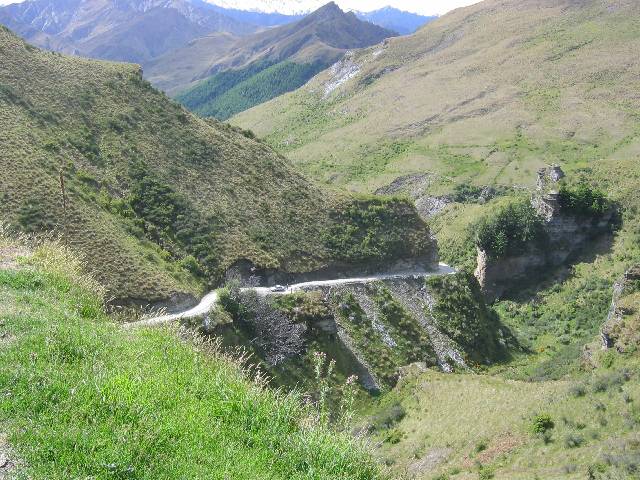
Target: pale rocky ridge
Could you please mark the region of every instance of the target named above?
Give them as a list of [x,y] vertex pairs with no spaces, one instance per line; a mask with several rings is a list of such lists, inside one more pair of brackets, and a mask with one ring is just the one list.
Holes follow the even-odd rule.
[[605,350],[614,348],[619,352],[624,353],[632,350],[636,348],[640,345],[640,333],[638,332],[637,325],[633,325],[634,317],[637,323],[637,313],[634,308],[624,305],[624,297],[630,294],[637,292],[640,285],[640,265],[635,265],[627,270],[621,279],[614,284],[611,306],[606,320],[601,331],[602,348]]

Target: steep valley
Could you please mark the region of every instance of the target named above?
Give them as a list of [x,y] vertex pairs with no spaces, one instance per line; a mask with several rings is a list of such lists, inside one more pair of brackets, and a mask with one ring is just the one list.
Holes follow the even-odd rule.
[[[640,81],[635,55],[640,39],[638,2],[626,1],[487,1],[446,14],[409,37],[395,38],[346,57],[299,89],[235,116],[230,123],[251,129],[313,178],[351,190],[411,197],[436,236],[442,260],[470,272],[479,267],[479,248],[487,238],[498,254],[485,265],[499,265],[504,288],[491,306],[503,326],[515,336],[510,359],[481,370],[489,375],[445,375],[414,366],[390,393],[382,397],[361,422],[379,444],[379,454],[397,475],[426,479],[481,478],[637,478],[637,378],[638,344],[632,340],[638,315],[634,287],[619,287],[640,259],[638,184]],[[551,221],[549,235],[562,237],[534,247],[542,216],[530,206],[539,170],[555,164],[567,173],[552,194],[566,192],[573,212]],[[583,242],[585,232],[596,233],[603,200],[613,207],[611,226]],[[555,427],[532,432],[539,415],[549,415]],[[609,314],[615,283],[618,296]],[[548,258],[562,258],[561,262],[551,265]],[[582,247],[567,255],[574,244]]]
[[[226,123],[194,114],[146,81],[138,65],[99,61],[40,50],[0,26],[0,475],[19,473],[18,478],[175,479],[180,478],[337,480],[631,480],[640,478],[640,68],[640,5],[634,0],[487,0],[442,16],[409,36],[388,38],[378,30],[358,49],[312,44],[321,61],[304,86],[234,116]],[[184,47],[201,60],[194,68],[181,53],[167,55],[185,78],[213,73],[213,89],[252,77],[291,72],[256,39],[282,38],[282,51],[306,39],[293,23],[243,37],[217,32]],[[225,57],[214,69],[201,53]],[[236,100],[256,84],[239,82]],[[322,17],[345,17],[331,4]],[[154,82],[175,81],[158,70]]]

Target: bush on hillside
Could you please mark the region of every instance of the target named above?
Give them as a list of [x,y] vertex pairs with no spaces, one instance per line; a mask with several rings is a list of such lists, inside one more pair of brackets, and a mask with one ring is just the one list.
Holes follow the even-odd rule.
[[17,218],[19,224],[25,232],[30,233],[41,232],[54,229],[56,225],[50,216],[47,206],[35,201],[27,201],[19,208]]
[[370,428],[375,431],[378,430],[385,430],[390,428],[401,421],[406,415],[406,410],[400,403],[396,402],[384,408],[370,419]]
[[460,203],[483,203],[497,196],[505,194],[508,188],[501,186],[495,186],[497,187],[487,186],[482,187],[466,184],[457,184],[453,190],[453,201]]
[[564,441],[565,447],[570,448],[576,448],[581,446],[585,441],[584,437],[580,435],[576,434],[569,434],[565,437]]
[[542,413],[535,416],[531,424],[530,429],[533,434],[543,434],[554,428],[555,424],[550,415],[545,413]]
[[559,202],[562,208],[578,216],[589,217],[598,217],[604,214],[610,207],[610,203],[607,199],[605,194],[600,190],[592,187],[585,183],[581,183],[574,186],[562,185],[559,191]]
[[484,217],[475,225],[476,235],[476,245],[488,254],[494,257],[502,257],[524,253],[531,245],[543,243],[546,238],[542,220],[528,201],[523,200],[516,202],[510,203],[495,212]]
[[620,370],[618,371],[605,373],[597,377],[593,382],[592,386],[594,393],[599,393],[604,392],[614,387],[619,387],[630,380],[631,376],[630,372],[626,370]]
[[186,197],[176,192],[171,186],[155,176],[144,162],[132,162],[130,170],[132,181],[130,193],[127,199],[128,207],[134,212],[148,239],[156,243],[169,252],[176,259],[183,259],[180,264],[193,274],[198,274],[210,279],[216,278],[220,273],[220,256],[216,234],[217,230],[215,219],[211,217],[206,218],[198,212]]
[[411,203],[407,200],[379,197],[356,199],[350,203],[337,208],[331,214],[333,224],[323,238],[325,245],[334,258],[347,262],[361,263],[399,258],[420,256],[428,253],[432,246],[427,225],[421,220]]
[[319,321],[331,317],[331,312],[327,305],[324,301],[320,292],[297,292],[293,294],[274,297],[273,303],[274,307],[283,312],[297,322],[310,322]]

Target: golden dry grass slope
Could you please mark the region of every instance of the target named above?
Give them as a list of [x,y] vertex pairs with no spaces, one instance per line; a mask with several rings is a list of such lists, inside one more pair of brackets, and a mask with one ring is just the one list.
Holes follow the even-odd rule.
[[[98,278],[119,299],[143,302],[163,299],[176,292],[193,291],[204,283],[217,283],[228,266],[242,258],[262,267],[294,272],[316,269],[337,260],[348,263],[337,247],[345,242],[354,247],[361,241],[372,247],[371,237],[385,224],[384,235],[395,231],[395,240],[384,237],[357,260],[362,261],[423,253],[431,247],[427,228],[406,201],[353,200],[324,191],[291,170],[287,161],[267,146],[248,137],[245,132],[195,117],[143,80],[137,66],[69,57],[33,48],[2,27],[0,31],[0,211],[2,220],[29,231],[56,230],[92,264]],[[344,216],[357,219],[355,229],[342,229]]]
[[638,112],[640,105],[640,66],[636,60],[640,45],[640,3],[630,0],[488,0],[469,7],[454,10],[411,36],[391,39],[380,45],[354,53],[352,57],[323,72],[299,90],[237,115],[231,122],[250,129],[317,178],[361,190],[372,190],[403,174],[428,171],[444,177],[440,185],[470,181],[477,184],[532,183],[537,167],[554,161],[569,169],[618,156],[637,158],[640,151]]

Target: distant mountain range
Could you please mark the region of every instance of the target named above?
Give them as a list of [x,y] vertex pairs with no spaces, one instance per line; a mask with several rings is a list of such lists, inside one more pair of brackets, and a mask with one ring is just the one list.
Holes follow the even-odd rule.
[[[388,6],[371,12],[354,11],[357,17],[361,19],[404,35],[413,33],[420,27],[437,18],[436,16],[424,16],[404,11]],[[277,10],[273,11],[265,11],[255,10],[249,11],[225,6],[224,0],[213,0],[221,4],[213,6],[220,12],[239,21],[262,26],[274,26],[287,24],[300,19],[315,10],[308,10],[303,13],[289,14]],[[274,5],[275,9],[282,7],[279,5]],[[229,5],[236,5],[233,3],[225,2]]]
[[347,50],[368,47],[396,35],[394,32],[358,19],[354,13],[345,13],[332,2],[295,22],[246,36],[234,38],[227,34],[216,34],[193,41],[188,46],[175,50],[152,62],[146,72],[149,80],[170,93],[179,91],[194,80],[207,78],[176,97],[187,107],[203,115],[226,119],[234,114],[294,89],[305,83],[314,75],[340,59]]
[[203,1],[177,0],[30,0],[0,8],[0,22],[30,42],[47,49],[89,57],[132,62],[143,63],[170,50],[186,44],[196,38],[218,30],[240,35],[256,32],[258,27],[224,15]]
[[[202,0],[28,0],[22,3],[0,7],[0,22],[30,42],[47,49],[88,57],[139,63],[143,64],[171,50],[182,47],[197,38],[214,33],[225,32],[238,36],[254,33],[261,29],[292,23],[301,19],[305,14],[290,15],[276,12],[247,11],[215,5]],[[359,18],[402,34],[410,33],[430,19],[391,8],[386,8],[375,12],[365,13],[356,12]]]
[[407,12],[391,7],[386,7],[370,12],[353,12],[361,19],[383,27],[403,35],[411,34],[427,23],[439,17],[435,16],[424,16]]

